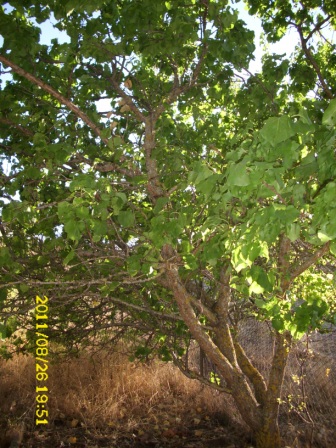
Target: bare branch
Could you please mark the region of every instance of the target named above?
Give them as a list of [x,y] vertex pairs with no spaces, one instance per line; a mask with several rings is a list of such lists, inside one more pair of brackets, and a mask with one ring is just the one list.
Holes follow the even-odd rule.
[[145,312],[160,319],[163,319],[176,322],[178,321],[182,321],[182,318],[177,314],[169,314],[161,312],[156,311],[144,306],[135,305],[113,297],[109,297],[109,301],[120,306],[137,311],[141,312]]

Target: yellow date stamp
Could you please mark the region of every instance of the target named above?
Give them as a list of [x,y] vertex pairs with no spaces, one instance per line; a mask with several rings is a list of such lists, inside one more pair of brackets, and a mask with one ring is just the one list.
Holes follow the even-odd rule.
[[48,371],[49,339],[46,331],[48,328],[48,313],[49,309],[48,305],[49,299],[45,296],[41,297],[36,295],[35,308],[35,358],[36,380],[36,408],[35,413],[36,419],[35,421],[36,425],[47,425],[49,413],[47,407],[48,400],[49,400],[47,383],[48,379]]

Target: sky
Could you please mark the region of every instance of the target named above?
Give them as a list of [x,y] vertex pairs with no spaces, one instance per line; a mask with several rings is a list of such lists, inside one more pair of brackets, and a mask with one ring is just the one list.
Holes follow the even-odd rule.
[[[255,44],[256,48],[255,55],[255,60],[250,63],[249,70],[254,73],[260,70],[261,66],[261,60],[263,52],[263,44],[261,41],[261,37],[263,30],[261,25],[261,21],[258,17],[249,15],[247,9],[241,1],[239,4],[234,6],[238,9],[240,18],[246,23],[247,27],[255,32]],[[293,29],[289,29],[284,37],[278,42],[274,44],[269,45],[268,50],[273,53],[278,54],[285,54],[289,57],[294,50],[295,46],[299,43],[299,39],[297,33]]]

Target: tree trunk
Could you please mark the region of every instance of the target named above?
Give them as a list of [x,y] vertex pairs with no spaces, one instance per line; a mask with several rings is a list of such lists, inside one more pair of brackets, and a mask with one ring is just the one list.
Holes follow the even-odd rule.
[[[244,420],[251,429],[260,427],[261,419],[258,403],[244,374],[236,363],[232,364],[223,354],[210,337],[199,322],[191,304],[192,298],[188,292],[180,279],[177,268],[171,263],[167,263],[166,268],[166,277],[169,283],[169,287],[173,293],[179,309],[181,317],[189,328],[190,332],[210,361],[216,365],[219,373],[224,378],[228,388],[236,403],[238,409]],[[169,246],[165,246],[162,252],[165,259],[171,259],[172,255]]]
[[279,428],[277,420],[272,419],[274,418],[269,418],[265,415],[264,423],[262,427],[257,431],[255,435],[256,441],[256,448],[281,448],[281,440]]
[[[281,392],[291,339],[289,334],[276,333],[275,337],[272,363],[267,386],[248,362],[247,358],[242,349],[238,350],[238,356],[231,336],[229,327],[225,319],[225,290],[219,296],[216,311],[218,322],[215,328],[216,335],[215,340],[205,331],[194,311],[192,304],[192,297],[188,292],[179,276],[178,267],[173,263],[174,257],[174,250],[166,244],[162,251],[163,258],[167,260],[165,268],[166,279],[170,289],[173,293],[182,318],[190,332],[206,355],[216,366],[224,379],[228,390],[232,396],[242,418],[251,429],[256,440],[258,448],[281,448],[281,441],[278,420]],[[225,283],[222,278],[223,288],[228,288]]]
[[278,422],[281,393],[288,356],[291,342],[291,338],[289,334],[281,334],[277,333],[275,337],[274,355],[267,388],[265,404],[262,406],[261,413],[261,420],[262,422],[259,428],[255,431],[256,443],[257,448],[281,448],[281,440]]

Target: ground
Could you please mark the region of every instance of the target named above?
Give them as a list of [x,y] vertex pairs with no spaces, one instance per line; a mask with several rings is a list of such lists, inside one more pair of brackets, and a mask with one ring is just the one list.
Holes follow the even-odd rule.
[[111,422],[107,427],[97,428],[87,428],[84,423],[74,419],[70,421],[66,420],[65,416],[59,416],[48,429],[27,431],[23,443],[24,448],[61,448],[65,447],[82,448],[129,448],[133,447],[142,448],[159,448],[163,447],[186,448],[225,448],[246,448],[252,446],[245,433],[239,435],[239,431],[228,424],[224,426],[216,419],[211,419],[200,409],[196,410],[182,421],[174,416],[174,410],[164,406],[159,406],[154,410],[156,418],[144,418],[136,429],[130,430],[126,423],[124,431],[120,421],[116,426]]
[[[164,405],[159,404],[154,407],[149,415],[145,415],[141,421],[137,422],[134,428],[130,425],[126,416],[116,423],[112,422],[100,427],[89,427],[82,421],[67,418],[64,414],[59,414],[47,428],[39,429],[33,425],[26,425],[21,447],[28,448],[128,448],[134,447],[141,448],[209,448],[247,448],[252,446],[247,434],[242,428],[234,427],[228,422],[223,420],[220,416],[216,417],[207,415],[204,409],[198,408],[188,413],[184,418],[176,417],[176,404]],[[0,446],[2,448],[8,448],[8,442]],[[3,430],[7,424],[3,418]]]

